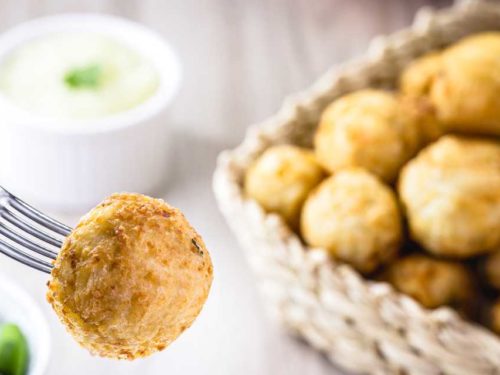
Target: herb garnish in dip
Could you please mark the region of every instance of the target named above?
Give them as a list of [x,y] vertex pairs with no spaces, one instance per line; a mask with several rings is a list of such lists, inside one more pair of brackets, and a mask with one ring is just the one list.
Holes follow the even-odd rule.
[[13,50],[0,64],[0,92],[18,107],[33,114],[51,118],[70,119],[85,119],[101,117],[121,112],[139,105],[155,94],[159,86],[160,80],[158,72],[150,61],[138,52],[117,40],[107,36],[95,33],[74,32],[72,33],[54,33],[30,41]]

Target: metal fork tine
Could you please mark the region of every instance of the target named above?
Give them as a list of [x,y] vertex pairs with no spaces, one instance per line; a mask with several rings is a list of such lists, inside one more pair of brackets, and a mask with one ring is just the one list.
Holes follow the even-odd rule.
[[62,247],[62,240],[53,237],[33,227],[29,224],[24,221],[20,216],[6,209],[0,212],[0,216],[10,223],[14,226],[20,229],[36,238],[37,238],[58,248]]
[[50,274],[53,267],[50,261],[56,259],[58,252],[62,245],[64,238],[71,232],[71,228],[45,215],[16,197],[0,186],[0,253],[33,268]]
[[18,211],[30,219],[42,226],[59,234],[63,236],[67,236],[71,232],[71,228],[51,218],[32,207],[16,197],[12,196],[11,197],[10,205]]
[[17,233],[15,233],[8,227],[4,224],[0,222],[0,234],[3,235],[10,240],[35,252],[39,254],[50,258],[51,259],[55,259],[57,256],[57,252],[49,249],[44,248],[41,246],[33,242]]
[[12,246],[0,240],[0,252],[7,256],[24,264],[31,267],[46,273],[50,274],[53,266],[49,263],[32,256],[23,251]]

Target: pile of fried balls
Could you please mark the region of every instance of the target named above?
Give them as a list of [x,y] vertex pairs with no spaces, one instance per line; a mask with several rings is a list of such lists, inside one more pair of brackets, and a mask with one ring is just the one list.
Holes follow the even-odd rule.
[[350,93],[333,101],[322,113],[314,138],[312,150],[284,144],[268,148],[248,169],[244,181],[244,189],[248,198],[256,200],[266,211],[279,214],[296,233],[310,246],[324,248],[336,260],[347,263],[367,277],[389,282],[398,290],[412,297],[430,310],[444,305],[454,307],[462,316],[483,323],[500,334],[500,31],[472,35],[440,51],[434,51],[410,63],[400,75],[398,90],[366,89]]

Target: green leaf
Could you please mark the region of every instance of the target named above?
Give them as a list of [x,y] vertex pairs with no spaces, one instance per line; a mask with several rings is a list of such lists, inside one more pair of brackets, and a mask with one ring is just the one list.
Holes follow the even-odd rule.
[[98,87],[102,77],[102,69],[100,65],[96,64],[92,64],[87,66],[73,69],[69,71],[65,74],[64,80],[66,84],[72,88],[77,89],[95,89]]

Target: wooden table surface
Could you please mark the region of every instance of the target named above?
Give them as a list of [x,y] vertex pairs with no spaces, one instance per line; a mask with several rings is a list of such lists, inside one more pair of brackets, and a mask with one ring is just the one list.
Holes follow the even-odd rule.
[[[254,286],[254,279],[234,238],[218,213],[211,189],[211,177],[217,153],[240,142],[247,126],[274,113],[286,95],[306,87],[330,66],[362,53],[373,36],[390,32],[410,24],[416,10],[423,5],[444,6],[452,1],[394,0],[121,0],[0,0],[0,32],[30,18],[62,12],[104,12],[126,17],[145,23],[162,34],[173,46],[180,56],[184,70],[184,81],[169,118],[165,119],[174,129],[176,140],[176,165],[170,172],[170,182],[163,195],[168,201],[182,209],[204,237],[214,259],[215,279],[210,298],[198,321],[168,349],[147,359],[133,362],[119,362],[92,357],[75,343],[66,333],[44,300],[46,277],[0,256],[0,272],[18,280],[40,303],[51,327],[53,346],[48,375],[172,374],[262,375],[295,374],[342,374],[322,356],[303,343],[290,337],[276,322],[269,318]],[[70,224],[75,224],[76,217],[53,214]]]

